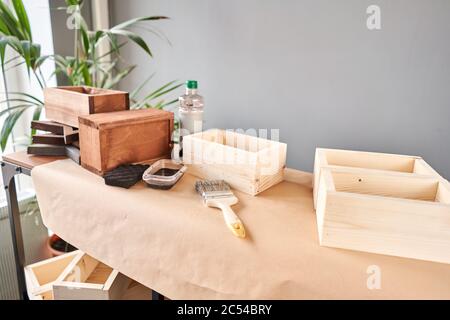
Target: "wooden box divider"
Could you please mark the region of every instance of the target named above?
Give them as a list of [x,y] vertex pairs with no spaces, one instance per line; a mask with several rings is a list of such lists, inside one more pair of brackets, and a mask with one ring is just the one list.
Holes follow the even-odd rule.
[[348,171],[355,172],[365,171],[369,170],[381,173],[385,172],[395,173],[400,176],[407,176],[412,175],[437,177],[443,179],[433,168],[420,157],[403,155],[369,152],[345,150],[317,148],[316,150],[314,164],[314,178],[313,183],[314,207],[317,208],[317,196],[319,185],[319,181],[322,168],[347,168]]

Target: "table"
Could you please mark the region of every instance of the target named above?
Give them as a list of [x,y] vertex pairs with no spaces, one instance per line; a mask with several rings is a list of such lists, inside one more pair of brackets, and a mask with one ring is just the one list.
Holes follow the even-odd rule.
[[24,151],[3,156],[1,163],[3,182],[7,198],[8,212],[12,237],[13,248],[19,293],[21,299],[27,299],[24,270],[25,258],[23,241],[20,218],[20,214],[17,197],[17,193],[14,176],[20,174],[30,175],[31,170],[36,166],[48,163],[65,158],[66,157],[48,157],[29,155]]
[[[20,213],[18,205],[17,193],[14,176],[21,174],[30,175],[32,169],[37,166],[53,162],[59,160],[66,159],[66,157],[58,156],[44,156],[28,155],[25,151],[21,151],[2,156],[1,166],[4,186],[7,198],[8,212],[12,237],[13,251],[15,260],[16,274],[20,299],[25,300],[28,298],[26,287],[24,270],[25,262],[24,246],[20,218]],[[165,297],[152,289],[152,300],[163,300]]]
[[128,190],[104,185],[103,179],[67,160],[62,160],[35,167],[31,172],[44,223],[63,238],[85,252],[146,286],[154,289],[172,299],[450,299],[450,265],[319,246],[316,219],[312,201],[311,174],[294,170],[287,170],[285,181],[254,197],[236,191],[239,202],[234,208],[246,227],[248,238],[239,240],[228,231],[218,210],[204,207],[194,189],[196,178],[187,173],[170,191],[149,189],[142,182]]

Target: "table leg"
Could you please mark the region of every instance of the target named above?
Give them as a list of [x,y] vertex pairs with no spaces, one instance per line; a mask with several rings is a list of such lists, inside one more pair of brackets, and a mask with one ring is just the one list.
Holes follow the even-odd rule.
[[152,300],[164,300],[164,296],[152,289]]
[[15,166],[11,164],[2,162],[1,164],[4,186],[7,199],[9,219],[12,238],[13,250],[14,254],[19,293],[20,299],[26,299],[28,298],[26,290],[25,277],[24,271],[25,257],[20,217],[20,213],[14,176],[22,172],[20,167]]

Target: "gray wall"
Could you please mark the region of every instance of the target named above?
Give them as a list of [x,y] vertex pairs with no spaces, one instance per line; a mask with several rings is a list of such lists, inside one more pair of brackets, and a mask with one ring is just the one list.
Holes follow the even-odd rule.
[[[117,23],[136,16],[159,14],[170,16],[171,21],[155,23],[172,42],[171,46],[144,31],[145,37],[152,45],[156,60],[152,61],[133,45],[124,51],[124,58],[140,66],[121,88],[131,90],[153,72],[158,72],[152,82],[153,87],[174,79],[198,79],[201,93],[206,97],[206,126],[228,128],[280,128],[281,141],[288,143],[288,166],[311,171],[316,146],[406,154],[421,155],[444,176],[450,179],[450,1],[446,0],[344,0],[282,0],[150,0],[111,0],[112,22]],[[366,27],[366,7],[371,4],[378,4],[381,8],[382,30],[370,32]]]

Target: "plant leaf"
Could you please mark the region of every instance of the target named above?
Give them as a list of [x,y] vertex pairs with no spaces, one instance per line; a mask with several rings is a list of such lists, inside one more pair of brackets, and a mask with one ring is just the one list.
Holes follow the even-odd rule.
[[32,105],[23,104],[19,105],[18,105],[10,107],[7,109],[5,109],[0,112],[0,117],[4,116],[4,115],[9,113],[13,110],[24,108],[27,108],[35,106],[36,105]]
[[20,24],[22,31],[27,37],[28,40],[32,41],[32,36],[31,29],[27,13],[23,4],[22,0],[12,0],[13,6],[15,10],[16,15]]
[[123,29],[127,27],[131,26],[139,22],[146,21],[154,20],[169,19],[168,17],[164,16],[147,16],[145,17],[140,17],[128,20],[113,27],[111,30],[116,30]]
[[23,108],[14,110],[10,112],[10,113],[4,121],[0,135],[0,146],[2,151],[4,151],[6,147],[9,137],[17,121],[27,108],[25,107]]
[[[41,115],[42,110],[42,106],[36,106],[36,107],[33,113],[33,118],[31,118],[35,121],[39,120]],[[37,130],[33,128],[31,128],[31,137],[35,135]]]
[[118,35],[123,36],[129,39],[134,42],[138,45],[152,57],[153,57],[150,49],[146,43],[140,36],[133,32],[127,30],[115,29],[111,29],[110,32],[115,35]]
[[[30,94],[22,92],[10,91],[12,92],[8,92],[11,96],[11,94],[16,95],[21,95],[29,98],[33,100],[39,104],[43,105],[44,104],[43,101],[36,97]],[[6,92],[0,92],[4,94]]]
[[118,83],[124,78],[131,72],[133,71],[136,66],[137,65],[132,65],[119,72],[111,79],[105,83],[104,88],[109,89],[116,85]]
[[4,69],[5,62],[5,58],[6,48],[8,43],[7,39],[3,38],[1,38],[0,41],[0,52],[1,68]]
[[139,106],[144,104],[151,100],[169,92],[176,89],[182,85],[183,84],[178,84],[166,90],[165,89],[176,83],[176,80],[173,80],[159,88],[149,94],[143,99],[139,102],[136,104]]
[[27,40],[23,40],[21,41],[20,41],[23,52],[23,56],[25,60],[26,63],[28,76],[30,76],[31,60],[31,43]]
[[154,72],[135,89],[130,93],[130,97],[133,98],[137,96],[137,95],[154,76],[155,74],[155,72]]
[[5,1],[0,1],[0,18],[6,27],[7,28],[6,32],[3,33],[6,35],[11,35],[16,37],[21,40],[28,40],[28,39],[24,33],[23,33],[19,22],[16,18],[12,12],[4,2]]

